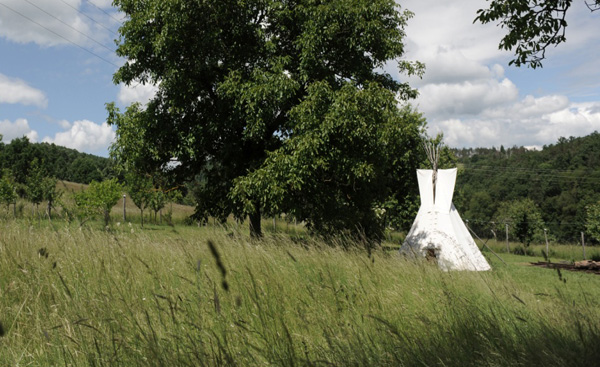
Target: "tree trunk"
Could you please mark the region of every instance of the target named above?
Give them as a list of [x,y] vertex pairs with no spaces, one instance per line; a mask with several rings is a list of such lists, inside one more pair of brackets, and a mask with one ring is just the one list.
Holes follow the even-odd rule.
[[143,209],[140,209],[141,213],[141,228],[145,227],[144,226],[144,220]]
[[261,215],[260,210],[257,205],[256,207],[257,209],[252,213],[249,215],[250,223],[250,233],[251,237],[255,238],[259,238],[262,237],[261,222]]

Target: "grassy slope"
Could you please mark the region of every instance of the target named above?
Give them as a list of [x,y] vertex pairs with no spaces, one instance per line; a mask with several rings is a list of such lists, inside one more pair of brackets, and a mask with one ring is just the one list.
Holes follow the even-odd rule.
[[[53,228],[12,222],[0,222],[0,315],[5,335],[0,338],[0,365],[103,365],[142,366],[263,365],[520,366],[570,366],[593,365],[600,357],[600,276],[574,273],[563,274],[518,264],[530,260],[523,256],[502,255],[508,266],[490,258],[495,270],[484,273],[453,272],[445,274],[429,264],[407,262],[395,253],[375,253],[371,258],[362,250],[345,251],[315,242],[296,244],[287,237],[269,237],[261,242],[252,242],[244,235],[213,228],[180,227],[145,231],[125,225],[108,232],[64,226]],[[215,254],[208,245],[209,238],[214,244]]]

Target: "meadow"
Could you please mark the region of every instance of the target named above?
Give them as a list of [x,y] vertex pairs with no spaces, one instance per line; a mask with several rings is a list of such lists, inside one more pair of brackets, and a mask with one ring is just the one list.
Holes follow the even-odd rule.
[[394,251],[367,251],[345,239],[326,244],[310,237],[283,233],[268,233],[262,241],[252,240],[240,226],[148,226],[143,230],[137,223],[115,223],[107,230],[92,222],[85,226],[59,221],[20,219],[0,222],[0,365],[7,366],[372,366],[568,366],[595,365],[600,357],[600,277],[592,274],[556,271],[526,265],[543,258],[499,253],[506,264],[484,251],[494,270],[487,272],[441,272],[433,263],[408,261]]

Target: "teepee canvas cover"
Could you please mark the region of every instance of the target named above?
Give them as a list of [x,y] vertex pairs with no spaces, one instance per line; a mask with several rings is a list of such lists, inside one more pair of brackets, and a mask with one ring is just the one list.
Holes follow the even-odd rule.
[[489,270],[490,266],[481,253],[453,204],[452,201],[457,169],[436,170],[436,177],[434,185],[434,170],[417,170],[418,181],[421,200],[421,205],[412,227],[401,248],[401,252],[426,257],[434,256],[441,270],[465,270],[482,271]]

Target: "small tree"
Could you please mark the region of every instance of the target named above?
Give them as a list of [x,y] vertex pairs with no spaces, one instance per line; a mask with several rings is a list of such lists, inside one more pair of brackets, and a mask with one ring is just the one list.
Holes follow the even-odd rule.
[[9,172],[5,170],[2,175],[0,181],[0,202],[6,204],[8,209],[11,204],[15,204],[14,214],[16,217],[16,200],[17,198],[16,185],[12,176]]
[[122,189],[122,185],[118,183],[116,178],[103,181],[102,182],[92,181],[87,190],[81,192],[75,195],[75,200],[78,207],[81,211],[83,215],[88,215],[99,214],[103,215],[105,227],[110,223],[110,211],[117,203],[121,197]]
[[143,228],[144,222],[144,210],[149,204],[152,197],[152,183],[151,179],[147,176],[131,172],[126,173],[126,180],[127,190],[130,197],[136,206],[140,209],[141,215],[141,225]]
[[55,202],[58,201],[62,194],[62,191],[58,190],[56,186],[57,182],[57,179],[50,177],[44,177],[41,184],[43,200],[47,201],[47,210],[48,218],[51,219],[51,211],[53,207]]
[[[39,204],[44,200],[44,181],[45,175],[43,170],[35,158],[32,162],[31,168],[27,177],[26,178],[26,183],[25,190],[27,199],[37,208],[39,208]],[[33,213],[33,206],[32,208],[32,215]]]
[[154,220],[156,224],[157,219],[157,215],[160,210],[164,208],[167,202],[167,197],[163,191],[159,189],[155,189],[152,193],[150,202],[150,206],[154,212]]
[[586,232],[593,238],[597,241],[600,241],[600,202],[594,204],[588,205],[586,209],[586,223],[585,221]]
[[534,239],[539,240],[543,239],[543,233],[544,223],[539,209],[532,199],[523,199],[510,202],[502,202],[494,217],[494,222],[498,224],[498,231],[503,231],[505,223],[510,223],[511,234],[527,247]]

